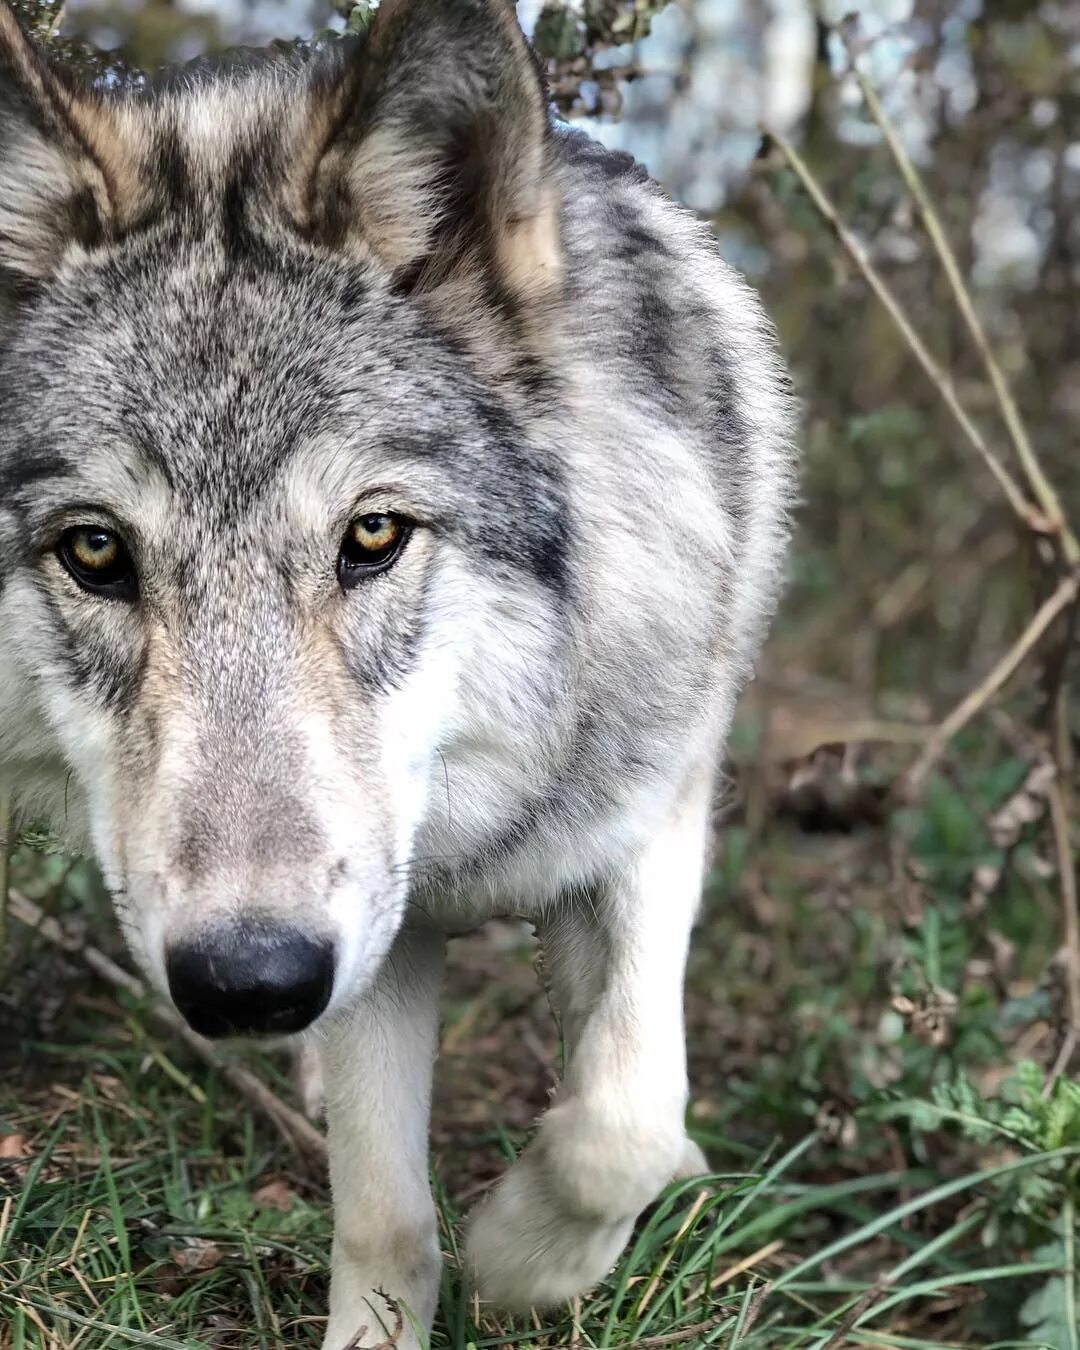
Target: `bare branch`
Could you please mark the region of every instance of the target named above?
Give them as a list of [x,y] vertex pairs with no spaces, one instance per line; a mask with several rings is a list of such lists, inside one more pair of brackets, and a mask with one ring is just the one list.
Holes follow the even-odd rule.
[[6,791],[0,789],[0,971],[4,968],[7,934],[7,920],[9,900],[10,872],[10,855],[13,844],[14,828],[14,813],[11,795]]
[[884,1295],[891,1288],[892,1280],[886,1275],[865,1291],[851,1307],[841,1323],[820,1350],[835,1350],[844,1345],[850,1333],[857,1323]]
[[1045,517],[1027,498],[1015,478],[988,445],[982,433],[959,400],[949,376],[929,351],[914,328],[896,296],[872,263],[864,247],[845,225],[817,179],[792,144],[779,133],[765,129],[765,135],[779,150],[818,210],[883,306],[912,354],[940,395],[968,441],[995,477],[1016,515],[1026,528],[1042,533],[1053,533],[1056,527],[1054,521]]
[[918,796],[930,771],[939,759],[950,741],[1007,682],[1038,643],[1061,613],[1077,600],[1080,584],[1076,575],[1069,575],[1062,579],[1057,588],[1042,606],[1019,638],[988,674],[953,710],[934,731],[920,756],[904,777],[900,796],[910,800]]
[[1059,535],[1065,560],[1071,567],[1080,562],[1080,543],[1068,526],[1057,492],[1044,471],[1004,375],[976,311],[972,297],[944,228],[918,171],[906,150],[869,80],[858,68],[850,39],[845,37],[852,68],[871,117],[881,131],[907,188],[915,202],[925,229],[945,273],[956,305],[982,361],[1032,493],[1046,518],[1048,532]]
[[1078,909],[1076,862],[1070,832],[1071,816],[1067,702],[1061,689],[1055,711],[1055,726],[1059,772],[1050,790],[1050,814],[1055,844],[1062,910],[1066,989],[1069,1025],[1047,1086],[1049,1091],[1055,1078],[1067,1070],[1080,1036],[1080,913]]

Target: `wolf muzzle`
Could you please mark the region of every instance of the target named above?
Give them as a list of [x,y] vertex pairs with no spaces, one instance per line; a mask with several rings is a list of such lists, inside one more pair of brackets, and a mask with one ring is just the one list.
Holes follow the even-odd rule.
[[166,971],[172,1000],[194,1030],[207,1037],[292,1033],[308,1027],[325,1009],[331,997],[335,971],[335,952],[329,940],[314,938],[292,927],[234,923],[202,931],[196,937],[169,947],[166,956]]

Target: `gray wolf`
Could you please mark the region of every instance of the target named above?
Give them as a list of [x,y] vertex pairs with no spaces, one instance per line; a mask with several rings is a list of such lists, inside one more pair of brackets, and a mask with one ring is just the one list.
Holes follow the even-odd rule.
[[0,0],[0,762],[25,815],[48,818],[97,856],[134,958],[202,1034],[303,1034],[324,1065],[336,1224],[326,1350],[341,1350],[390,1295],[409,1311],[406,1345],[422,1344],[436,1307],[440,1255],[427,1170],[427,1115],[445,934],[509,912],[537,924],[570,1049],[562,1090],[525,1150],[471,1219],[467,1241],[469,1275],[482,1297],[515,1308],[567,1299],[606,1274],[643,1209],[672,1177],[705,1165],[683,1129],[687,1086],[681,1003],[684,961],[702,884],[715,767],[778,590],[791,486],[793,403],[768,320],[702,224],[667,200],[633,163],[552,122],[541,73],[505,0],[385,0],[363,39],[104,91],[77,87],[49,64]]

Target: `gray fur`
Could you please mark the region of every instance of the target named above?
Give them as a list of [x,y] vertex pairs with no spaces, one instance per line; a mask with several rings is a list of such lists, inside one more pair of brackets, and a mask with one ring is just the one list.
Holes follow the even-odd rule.
[[[358,1005],[409,913],[450,929],[506,909],[542,917],[622,876],[698,774],[710,774],[778,593],[792,479],[793,403],[767,318],[706,231],[626,160],[548,122],[541,80],[502,0],[387,0],[366,43],[175,79],[158,90],[104,95],[71,90],[22,44],[0,0],[0,490],[0,780],[99,858],[136,957],[161,986],[164,945],[230,915],[299,917],[340,944],[331,1021]],[[84,595],[54,555],[61,530],[86,519],[121,531],[137,563],[142,595],[134,606]],[[343,595],[333,574],[340,537],[358,510],[395,510],[417,524],[393,569]]]

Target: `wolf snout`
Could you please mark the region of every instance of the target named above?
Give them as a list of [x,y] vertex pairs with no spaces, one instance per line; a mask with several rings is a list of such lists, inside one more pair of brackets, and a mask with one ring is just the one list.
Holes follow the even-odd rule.
[[308,1027],[329,1005],[335,973],[335,954],[332,942],[288,926],[232,924],[208,930],[167,947],[166,970],[172,1000],[194,1030],[207,1037],[292,1033]]

